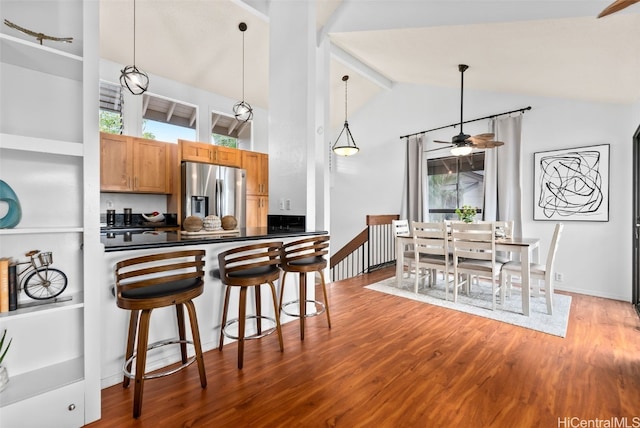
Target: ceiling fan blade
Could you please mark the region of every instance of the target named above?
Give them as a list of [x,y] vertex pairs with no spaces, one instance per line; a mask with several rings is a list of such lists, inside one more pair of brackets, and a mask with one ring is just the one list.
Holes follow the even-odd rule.
[[454,147],[454,145],[450,143],[449,142],[450,146],[444,147],[440,147],[432,149],[426,150],[425,149],[424,153],[427,153],[435,151],[439,151],[444,149],[448,149],[449,148]]
[[600,18],[611,14],[619,11],[628,7],[636,3],[640,0],[616,0],[611,4],[604,9],[597,17]]
[[498,147],[504,145],[504,142],[490,140],[492,141],[483,141],[476,143],[472,144],[474,148],[493,148]]
[[492,133],[483,133],[485,134],[480,134],[472,136],[468,138],[467,137],[467,141],[471,141],[473,143],[477,143],[484,141],[488,141],[493,139],[495,135]]
[[450,144],[450,145],[452,144],[451,141],[445,141],[437,140],[433,140],[434,143],[439,143]]

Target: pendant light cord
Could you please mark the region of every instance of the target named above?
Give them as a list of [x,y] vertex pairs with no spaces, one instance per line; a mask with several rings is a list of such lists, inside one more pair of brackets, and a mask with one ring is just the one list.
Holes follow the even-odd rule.
[[347,93],[348,92],[347,89],[348,80],[349,76],[348,75],[344,75],[342,79],[345,83],[345,122],[347,122],[347,118],[348,114],[347,115],[348,110],[347,101],[348,100]]
[[133,64],[135,68],[136,59],[135,61],[136,55],[136,0],[134,0],[133,3],[134,8],[133,15],[133,37],[134,41],[133,46]]
[[245,31],[243,31],[242,40],[242,100],[244,103],[245,97]]

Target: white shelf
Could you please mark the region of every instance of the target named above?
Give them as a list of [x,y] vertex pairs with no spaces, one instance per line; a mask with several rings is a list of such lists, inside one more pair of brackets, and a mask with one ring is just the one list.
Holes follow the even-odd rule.
[[4,33],[0,33],[0,61],[41,72],[75,80],[82,81],[82,57],[37,43],[21,39]]
[[20,135],[3,133],[0,133],[0,148],[53,154],[82,157],[84,152],[82,143],[64,141]]
[[[14,376],[9,373],[10,379],[7,388],[0,393],[0,408],[65,386],[80,381],[84,379],[84,358],[77,358]],[[32,409],[37,412],[39,409]]]
[[22,228],[0,229],[0,236],[5,235],[15,235],[38,234],[45,234],[68,233],[81,233],[84,229],[81,227],[43,227],[39,228]]
[[[60,302],[46,302],[42,301],[42,304],[24,307],[20,307],[20,303],[18,309],[14,311],[0,313],[0,320],[6,321],[26,318],[48,314],[55,312],[84,308],[84,299],[83,293],[65,294],[64,291],[60,298],[71,297],[71,300],[68,300]],[[29,299],[21,303],[31,304],[38,301]]]

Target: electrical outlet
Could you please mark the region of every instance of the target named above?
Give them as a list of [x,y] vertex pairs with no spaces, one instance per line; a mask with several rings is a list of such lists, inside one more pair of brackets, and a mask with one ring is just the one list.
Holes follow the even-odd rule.
[[285,203],[284,199],[280,199],[279,204],[280,211],[281,210],[285,210]]
[[555,281],[560,282],[564,281],[563,280],[563,274],[558,272],[556,272],[555,275]]

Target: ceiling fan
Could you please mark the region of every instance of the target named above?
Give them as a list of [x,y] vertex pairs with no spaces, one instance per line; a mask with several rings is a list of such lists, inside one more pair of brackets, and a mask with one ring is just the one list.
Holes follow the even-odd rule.
[[611,14],[617,12],[630,6],[636,3],[640,0],[616,0],[601,12],[597,17],[600,18]]
[[452,138],[452,142],[434,140],[434,142],[439,143],[451,144],[452,149],[451,150],[452,154],[459,156],[467,155],[475,148],[492,148],[504,145],[504,142],[492,140],[496,136],[492,133],[484,133],[473,136],[463,133],[463,102],[464,80],[464,73],[470,66],[463,64],[459,64],[458,68],[461,74],[460,111],[460,133]]

